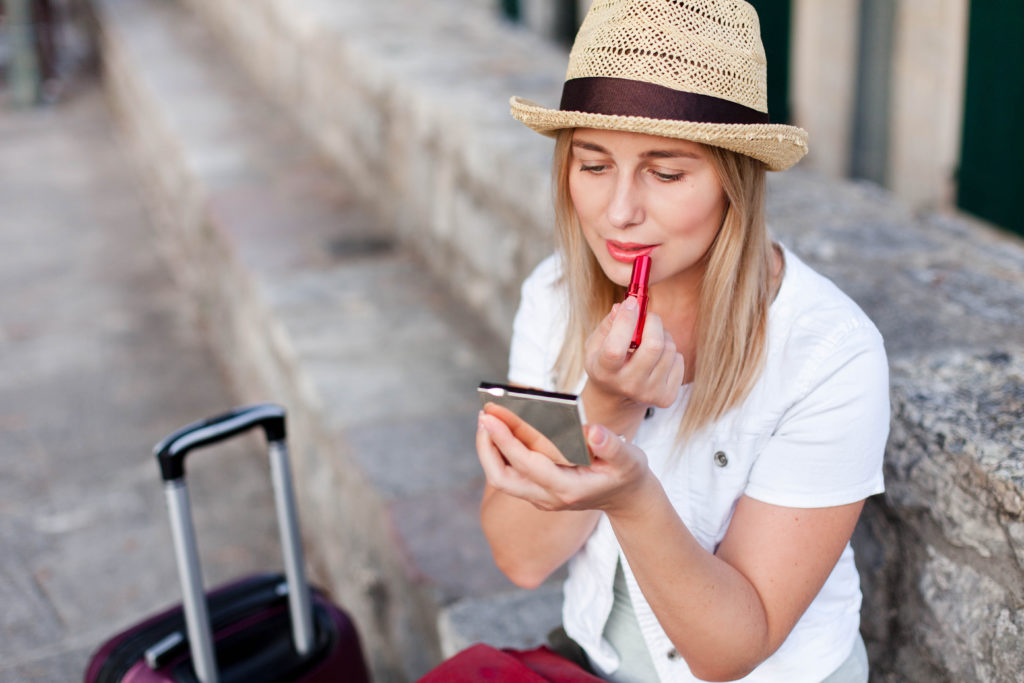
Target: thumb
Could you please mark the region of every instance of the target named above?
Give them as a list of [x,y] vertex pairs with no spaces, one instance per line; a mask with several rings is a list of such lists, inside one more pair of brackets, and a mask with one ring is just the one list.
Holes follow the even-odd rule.
[[625,446],[624,440],[604,426],[597,424],[590,424],[587,429],[587,442],[593,454],[597,457],[603,460],[609,460],[615,457]]

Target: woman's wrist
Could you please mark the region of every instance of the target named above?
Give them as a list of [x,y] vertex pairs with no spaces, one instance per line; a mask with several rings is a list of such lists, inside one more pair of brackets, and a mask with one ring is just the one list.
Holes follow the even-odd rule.
[[585,412],[588,422],[602,424],[629,440],[633,439],[648,407],[627,397],[607,391],[588,379],[581,393]]
[[636,521],[652,519],[651,511],[665,496],[662,485],[650,468],[645,466],[639,477],[625,486],[622,491],[605,505],[602,509],[614,526],[618,524],[629,524]]

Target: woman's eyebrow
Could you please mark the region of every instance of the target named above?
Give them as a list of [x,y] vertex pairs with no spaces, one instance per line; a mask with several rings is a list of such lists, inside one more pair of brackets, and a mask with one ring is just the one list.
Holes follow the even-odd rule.
[[699,155],[693,152],[684,150],[651,150],[641,154],[641,158],[655,158],[659,159],[678,158],[685,158],[700,159]]
[[574,147],[605,154],[609,154],[607,150],[598,144],[581,140],[572,140],[572,147]]

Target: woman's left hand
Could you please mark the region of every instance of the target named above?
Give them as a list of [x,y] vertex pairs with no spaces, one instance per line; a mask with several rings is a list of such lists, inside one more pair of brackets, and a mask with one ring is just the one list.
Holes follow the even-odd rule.
[[490,448],[478,448],[478,454],[489,484],[498,490],[529,502],[542,511],[600,509],[608,512],[627,509],[640,501],[637,495],[653,477],[642,450],[623,441],[603,426],[592,424],[584,428],[592,459],[591,466],[560,466],[548,451],[551,443],[534,442],[534,430],[517,416],[507,411],[499,417],[486,408],[479,418],[479,428],[487,433]]

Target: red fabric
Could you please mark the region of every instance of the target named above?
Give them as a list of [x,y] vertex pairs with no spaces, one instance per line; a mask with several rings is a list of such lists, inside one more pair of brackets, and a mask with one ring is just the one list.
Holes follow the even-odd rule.
[[445,661],[420,679],[418,683],[474,683],[481,681],[536,683],[599,683],[603,680],[559,656],[546,647],[541,647],[528,651],[500,650],[484,644],[478,644],[470,647]]

